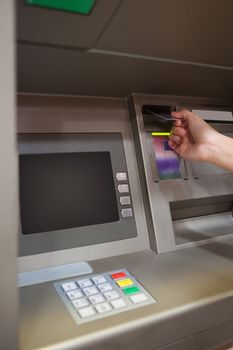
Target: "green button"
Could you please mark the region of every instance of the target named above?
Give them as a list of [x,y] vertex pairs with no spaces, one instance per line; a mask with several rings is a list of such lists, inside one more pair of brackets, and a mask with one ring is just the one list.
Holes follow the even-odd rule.
[[131,287],[123,288],[123,292],[127,295],[129,295],[135,293],[140,292],[140,290],[137,286],[133,286]]
[[64,11],[71,12],[88,15],[91,11],[95,3],[95,0],[25,0],[25,1],[28,5],[44,7],[52,9],[55,9]]

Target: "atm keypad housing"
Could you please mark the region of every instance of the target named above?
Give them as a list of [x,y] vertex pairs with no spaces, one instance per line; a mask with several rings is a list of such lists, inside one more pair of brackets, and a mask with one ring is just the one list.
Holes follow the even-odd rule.
[[93,321],[104,317],[114,315],[118,313],[155,303],[157,302],[134,277],[125,268],[120,270],[88,275],[73,279],[59,281],[54,283],[54,286],[62,299],[65,305],[77,323],[81,324],[89,321]]

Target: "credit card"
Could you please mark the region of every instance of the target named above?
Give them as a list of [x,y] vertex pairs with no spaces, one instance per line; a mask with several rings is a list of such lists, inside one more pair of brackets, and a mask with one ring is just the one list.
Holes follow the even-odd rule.
[[157,119],[158,119],[158,118],[166,121],[170,121],[175,120],[173,121],[177,120],[170,115],[166,113],[162,112],[156,113],[146,108],[144,108],[144,112],[145,111]]

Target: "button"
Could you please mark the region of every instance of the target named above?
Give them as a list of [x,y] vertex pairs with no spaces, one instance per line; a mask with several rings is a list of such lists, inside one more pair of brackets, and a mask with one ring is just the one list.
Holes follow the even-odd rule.
[[83,292],[82,294],[81,290],[78,289],[67,293],[67,297],[71,300],[77,299],[81,297],[83,297]]
[[98,312],[98,313],[102,314],[100,313],[104,313],[112,310],[112,307],[107,303],[103,303],[101,304],[95,306],[95,307]]
[[119,272],[111,274],[112,279],[118,279],[127,277],[125,272]]
[[132,217],[133,215],[132,208],[125,208],[121,210],[121,213],[122,217],[125,217],[123,218],[128,217]]
[[74,290],[78,288],[75,282],[68,282],[63,284],[62,285],[62,289],[65,291],[63,292],[68,292]]
[[125,172],[120,172],[116,174],[116,177],[118,181],[127,181],[127,173]]
[[118,309],[126,306],[126,302],[122,299],[121,298],[116,300],[115,300],[111,302],[111,303],[114,308],[114,309]]
[[119,286],[122,288],[125,287],[127,287],[134,284],[134,283],[131,279],[127,278],[128,279],[118,280],[116,282],[118,285]]
[[78,312],[82,318],[89,317],[95,315],[96,313],[93,307],[89,306],[90,307],[81,308],[83,309],[78,310]]
[[103,295],[99,294],[95,294],[97,295],[94,295],[90,297],[89,298],[90,301],[93,305],[104,302],[105,301],[105,297],[104,299]]
[[83,293],[84,292],[86,296],[90,296],[98,293],[98,291],[96,287],[94,286],[90,287],[88,287],[83,289]]
[[109,291],[113,289],[111,285],[109,283],[105,283],[105,284],[98,285],[98,287],[102,293]]
[[92,280],[95,284],[99,284],[107,282],[104,276],[100,275],[93,277]]
[[148,299],[146,295],[142,293],[139,294],[131,295],[130,298],[132,302],[136,304],[136,303],[140,303],[146,301]]
[[124,288],[123,291],[126,295],[128,295],[140,292],[140,289],[136,286],[131,286],[133,287]]
[[89,305],[89,303],[87,299],[83,298],[75,300],[73,300],[72,303],[75,308],[78,309],[82,307],[84,307],[88,305]]
[[131,204],[131,200],[130,196],[122,196],[121,195],[120,200],[121,205],[130,205]]
[[78,280],[77,282],[80,287],[80,288],[84,288],[87,287],[92,286],[92,284],[91,280],[87,279],[81,279],[83,280]]
[[121,184],[123,185],[118,185],[118,189],[119,193],[128,193],[129,192],[129,188],[128,184]]
[[104,295],[106,298],[106,299],[110,301],[111,300],[113,300],[118,298],[121,296],[114,290],[104,293]]

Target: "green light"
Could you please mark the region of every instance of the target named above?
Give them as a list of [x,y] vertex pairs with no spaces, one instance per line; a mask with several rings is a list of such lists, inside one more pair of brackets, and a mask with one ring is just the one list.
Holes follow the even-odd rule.
[[140,292],[140,290],[137,286],[133,286],[131,287],[123,288],[123,292],[127,295],[130,295],[131,294]]
[[25,0],[28,5],[44,7],[57,10],[61,10],[63,11],[77,13],[87,15],[90,13],[95,3],[95,0]]
[[152,132],[152,136],[170,136],[171,132]]

